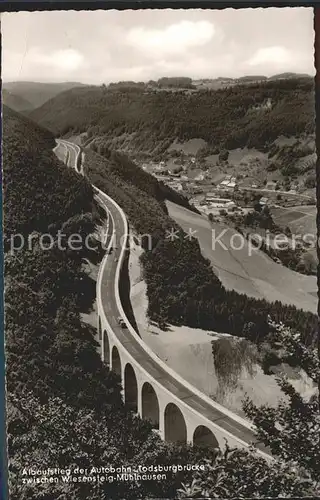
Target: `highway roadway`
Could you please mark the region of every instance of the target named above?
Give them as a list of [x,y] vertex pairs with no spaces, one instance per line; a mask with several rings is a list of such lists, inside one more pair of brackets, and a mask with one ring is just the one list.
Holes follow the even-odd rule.
[[[109,200],[106,196],[100,194],[98,197],[109,214],[109,234],[115,229],[113,236],[113,250],[107,260],[107,263],[104,269],[101,282],[101,296],[105,314],[112,329],[118,340],[124,347],[139,363],[144,370],[160,384],[191,408],[234,436],[248,444],[255,443],[257,448],[265,453],[269,454],[267,449],[262,443],[257,443],[253,430],[238,421],[236,415],[234,419],[222,411],[215,407],[214,403],[210,404],[178,381],[160,366],[155,359],[152,359],[135,336],[126,328],[120,327],[117,320],[121,313],[118,308],[114,291],[114,285],[116,277],[116,272],[121,252],[121,246],[125,229],[123,220],[119,211]],[[72,165],[71,161],[76,161],[74,147],[70,146],[66,143],[70,153],[69,158],[71,158],[69,166]]]
[[56,141],[57,145],[54,152],[57,155],[60,160],[65,161],[65,159],[64,150],[65,150],[69,153],[67,156],[67,166],[70,167],[75,168],[75,169],[79,174],[77,167],[77,156],[80,150],[79,146],[73,144],[67,141],[61,139]]

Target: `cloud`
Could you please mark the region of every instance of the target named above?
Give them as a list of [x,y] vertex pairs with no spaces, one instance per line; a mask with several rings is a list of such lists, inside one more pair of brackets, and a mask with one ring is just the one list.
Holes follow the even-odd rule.
[[54,80],[59,79],[59,75],[64,75],[62,79],[68,79],[69,76],[74,75],[80,70],[85,70],[89,67],[83,56],[79,51],[69,48],[54,51],[46,53],[38,47],[33,47],[20,52],[8,50],[3,50],[3,65],[5,78],[8,80],[15,79],[39,79],[42,81],[43,76],[50,75]]
[[56,50],[50,54],[44,54],[36,50],[29,54],[29,57],[34,64],[47,66],[58,69],[69,71],[74,71],[80,68],[84,64],[84,59],[81,53],[76,50],[72,49]]
[[270,64],[275,65],[285,65],[290,64],[293,60],[292,54],[285,48],[281,46],[272,46],[270,47],[261,48],[255,52],[255,53],[247,62],[248,65],[253,66],[266,65]]
[[195,22],[189,21],[182,21],[178,23],[172,24],[163,29],[151,29],[143,27],[132,28],[127,35],[127,42],[132,46],[139,50],[157,57],[160,55],[181,54],[194,47],[200,47],[208,43],[213,37],[215,33],[215,29],[213,24],[207,21],[199,21]]
[[288,71],[314,73],[314,51],[313,12],[311,8],[266,9],[182,10],[175,9],[119,11],[115,10],[83,11],[56,11],[5,13],[2,20],[2,76],[4,80],[73,81],[82,81],[86,83],[100,83],[125,79],[140,80],[156,79],[162,76],[173,76],[178,74],[195,78],[225,76],[235,77],[250,74],[263,74],[267,75]]

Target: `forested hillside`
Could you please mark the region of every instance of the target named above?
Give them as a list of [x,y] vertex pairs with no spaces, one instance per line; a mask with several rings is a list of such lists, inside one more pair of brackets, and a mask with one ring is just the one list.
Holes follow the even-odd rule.
[[49,227],[84,211],[91,211],[92,197],[92,188],[84,179],[74,176],[73,172],[66,170],[51,151],[56,144],[52,134],[9,108],[4,107],[3,114],[3,126],[4,142],[3,146],[4,164],[4,199],[6,206],[4,217],[5,233],[8,237],[16,232],[26,235],[33,231],[43,231]]
[[90,136],[103,136],[107,139],[117,137],[116,148],[121,149],[125,145],[134,149],[153,153],[166,149],[177,137],[180,141],[195,138],[202,138],[211,146],[220,149],[229,149],[246,146],[261,149],[281,135],[291,136],[314,132],[314,83],[312,78],[305,77],[238,85],[218,90],[181,91],[177,92],[165,91],[143,91],[139,88],[116,89],[104,87],[88,87],[76,88],[59,95],[38,109],[34,110],[30,115],[34,120],[50,129],[56,135],[85,132]]

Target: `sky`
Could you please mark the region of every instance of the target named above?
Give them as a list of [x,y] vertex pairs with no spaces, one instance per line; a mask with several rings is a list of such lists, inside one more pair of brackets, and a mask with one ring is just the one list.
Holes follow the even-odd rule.
[[288,8],[201,10],[175,10],[79,11],[28,12],[4,13],[1,18],[2,44],[2,81],[28,81],[57,82],[68,81],[97,84],[128,80],[145,81],[166,76],[188,76],[194,79],[254,75],[270,75],[290,71],[314,75],[314,51],[313,8]]

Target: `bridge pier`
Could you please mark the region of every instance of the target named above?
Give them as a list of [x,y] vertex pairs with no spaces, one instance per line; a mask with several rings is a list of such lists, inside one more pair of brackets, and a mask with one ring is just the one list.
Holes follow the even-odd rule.
[[159,433],[162,440],[165,440],[165,421],[164,412],[164,408],[160,406],[159,417]]
[[186,424],[187,432],[187,443],[193,444],[193,426],[187,420]]
[[142,417],[143,413],[142,404],[142,384],[140,379],[138,379],[137,382],[138,387],[137,402],[137,412],[140,417]]

